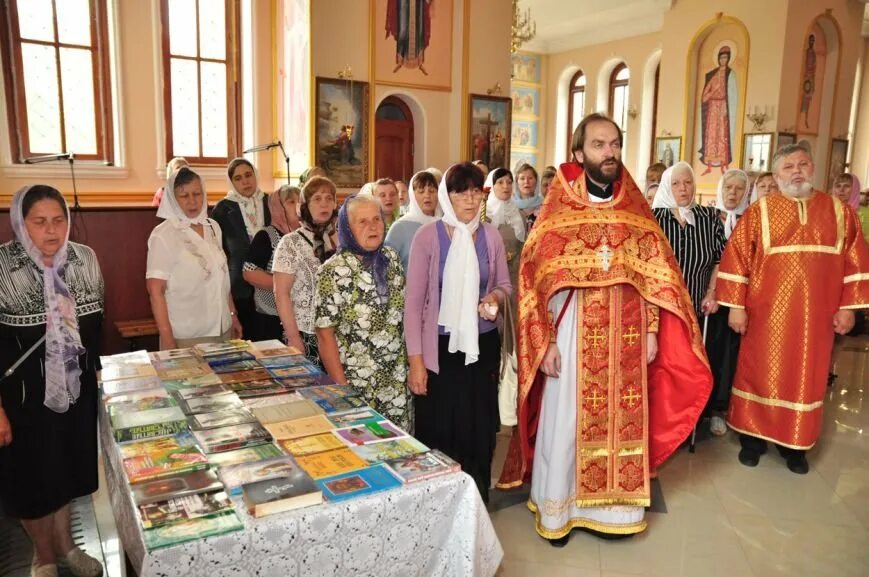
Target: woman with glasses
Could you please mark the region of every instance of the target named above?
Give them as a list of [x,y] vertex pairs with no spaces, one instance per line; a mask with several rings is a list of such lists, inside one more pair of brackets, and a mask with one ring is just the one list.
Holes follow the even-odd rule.
[[500,360],[500,340],[495,321],[512,291],[503,243],[497,227],[480,222],[483,175],[472,163],[462,163],[449,168],[440,184],[437,198],[444,213],[443,219],[422,226],[414,237],[410,255],[404,317],[406,342],[410,366],[408,385],[414,394],[415,436],[429,447],[440,449],[460,463],[463,470],[473,477],[483,498],[487,503],[492,459],[499,422],[497,398]]

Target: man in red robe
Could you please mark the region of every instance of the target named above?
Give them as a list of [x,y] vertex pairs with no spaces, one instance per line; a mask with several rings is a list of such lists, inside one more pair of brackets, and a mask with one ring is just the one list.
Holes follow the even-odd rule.
[[582,120],[573,135],[574,162],[561,165],[523,250],[519,280],[518,367],[518,423],[498,487],[506,490],[531,480],[529,507],[536,515],[537,532],[556,546],[564,546],[573,528],[582,528],[603,536],[632,534],[645,530],[644,507],[650,505],[650,474],[690,435],[711,391],[712,379],[692,304],[674,256],[644,197],[620,162],[622,135],[617,125],[608,117],[595,113]]
[[717,279],[717,298],[720,304],[730,307],[729,325],[742,336],[727,423],[740,434],[741,448],[739,459],[745,466],[756,467],[770,440],[775,443],[792,473],[805,474],[810,470],[805,454],[820,437],[827,376],[835,333],[845,335],[854,325],[854,309],[869,308],[869,251],[856,213],[836,197],[811,188],[814,166],[810,151],[800,143],[779,148],[771,163],[780,193],[763,197],[748,208],[739,221],[722,256]]

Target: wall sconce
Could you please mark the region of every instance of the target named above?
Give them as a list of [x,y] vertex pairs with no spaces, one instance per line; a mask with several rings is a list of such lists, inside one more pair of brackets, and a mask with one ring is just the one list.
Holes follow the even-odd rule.
[[487,95],[498,95],[500,96],[502,92],[502,88],[500,84],[500,82],[496,82],[494,86],[493,87],[486,90]]
[[762,110],[759,106],[754,106],[746,115],[749,120],[753,123],[753,132],[762,132],[766,121],[774,115],[774,107],[763,106]]
[[353,76],[352,69],[349,64],[343,69],[338,72],[338,78],[346,80],[352,80]]
[[661,130],[661,136],[664,137],[670,137],[672,136],[672,132],[668,130]]
[[634,119],[638,116],[638,112],[637,108],[633,105],[629,105],[627,112],[628,116],[632,119]]

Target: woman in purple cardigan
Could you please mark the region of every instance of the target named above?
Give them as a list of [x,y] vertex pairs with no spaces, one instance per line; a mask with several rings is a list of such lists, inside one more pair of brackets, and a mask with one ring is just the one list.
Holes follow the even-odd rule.
[[473,477],[484,501],[488,502],[491,464],[499,421],[497,398],[500,360],[500,338],[495,322],[505,300],[512,291],[503,243],[497,229],[480,221],[483,175],[471,162],[451,166],[440,183],[438,199],[444,213],[443,219],[422,226],[413,239],[408,267],[404,324],[410,368],[408,384],[414,394],[415,436],[429,447],[439,449],[459,462],[463,470]]

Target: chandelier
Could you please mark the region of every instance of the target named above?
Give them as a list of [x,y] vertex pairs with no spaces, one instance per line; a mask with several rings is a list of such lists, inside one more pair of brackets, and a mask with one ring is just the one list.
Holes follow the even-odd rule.
[[536,36],[536,22],[531,21],[530,8],[526,8],[523,14],[520,14],[518,0],[512,0],[511,54],[517,52],[522,45],[531,40]]

